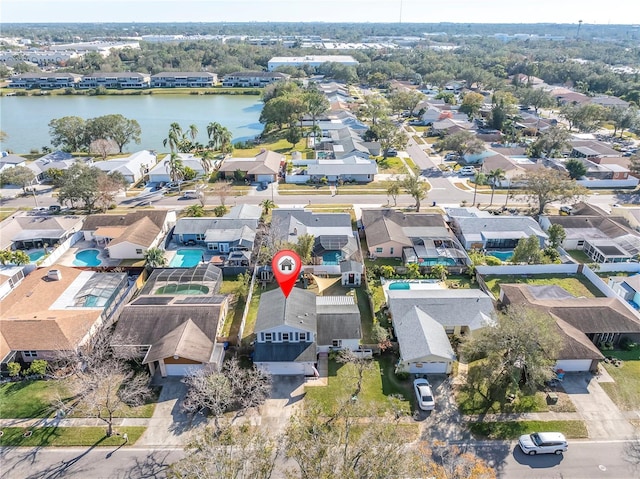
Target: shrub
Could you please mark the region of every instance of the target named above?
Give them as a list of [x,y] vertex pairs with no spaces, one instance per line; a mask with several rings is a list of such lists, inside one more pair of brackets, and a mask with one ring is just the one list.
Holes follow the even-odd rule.
[[488,255],[484,258],[485,263],[489,266],[498,266],[502,264],[502,261],[498,258],[494,256]]
[[34,360],[26,371],[26,375],[32,374],[41,375],[41,376],[45,375],[47,367],[47,361],[43,360]]
[[410,374],[406,371],[396,371],[395,373],[396,377],[400,380],[405,380],[409,379]]
[[629,351],[633,350],[637,345],[636,343],[631,340],[631,338],[624,336],[620,341],[619,345],[622,350]]
[[7,364],[8,372],[10,377],[15,377],[19,375],[21,370],[21,365],[15,362],[11,362]]

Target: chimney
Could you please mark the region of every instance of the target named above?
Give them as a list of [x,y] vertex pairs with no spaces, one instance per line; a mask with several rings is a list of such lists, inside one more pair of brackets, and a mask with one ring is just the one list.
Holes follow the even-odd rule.
[[49,280],[58,281],[62,279],[62,275],[60,270],[56,269],[48,270],[47,277]]

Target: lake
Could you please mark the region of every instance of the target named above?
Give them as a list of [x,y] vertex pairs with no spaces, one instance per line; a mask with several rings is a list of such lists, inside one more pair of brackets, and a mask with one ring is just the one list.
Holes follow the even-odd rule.
[[178,122],[185,131],[194,123],[200,132],[195,140],[205,145],[208,141],[206,126],[211,122],[218,122],[232,131],[234,141],[251,139],[260,134],[263,126],[258,121],[263,105],[257,95],[178,95],[52,96],[12,97],[0,97],[0,129],[8,135],[7,140],[2,143],[2,150],[10,150],[17,154],[27,154],[32,149],[40,149],[44,146],[51,146],[48,124],[52,119],[68,116],[77,116],[87,119],[109,114],[120,114],[127,118],[137,120],[142,129],[141,144],[126,144],[125,149],[130,152],[146,149],[169,151],[163,144],[171,123]]

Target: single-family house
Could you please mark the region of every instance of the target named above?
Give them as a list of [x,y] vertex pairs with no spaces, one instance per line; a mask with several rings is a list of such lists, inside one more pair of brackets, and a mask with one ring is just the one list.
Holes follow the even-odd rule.
[[0,245],[4,250],[8,247],[13,250],[27,250],[35,248],[42,248],[49,247],[53,248],[64,241],[75,233],[82,230],[83,218],[79,216],[67,215],[65,216],[17,216],[10,220],[6,220],[3,225],[3,229],[0,241]]
[[275,182],[285,161],[285,156],[281,154],[268,150],[262,148],[262,151],[253,158],[228,158],[223,161],[218,171],[222,178],[233,179],[236,171],[241,172],[249,182]]
[[150,82],[152,88],[203,87],[212,87],[218,83],[218,79],[217,74],[209,72],[161,72],[150,76],[151,78]]
[[296,183],[319,182],[323,179],[331,183],[342,182],[348,182],[369,183],[375,180],[375,176],[378,172],[377,161],[367,159],[354,155],[352,156],[336,159],[298,160],[293,162],[295,168],[292,172],[286,174],[285,179],[287,183]]
[[[583,333],[581,344],[585,345],[585,337],[595,346],[605,343],[617,344],[622,337],[627,336],[636,341],[640,340],[640,317],[618,297],[602,298],[576,298],[561,287],[555,285],[541,286],[535,286],[522,284],[501,284],[500,300],[505,306],[512,305],[523,305],[552,315],[555,320],[559,319]],[[589,347],[588,349],[581,348],[582,354],[572,357],[567,357],[558,360],[555,367],[567,371],[596,371],[599,358],[593,357],[594,349]],[[561,323],[559,327],[566,333],[571,331]]]
[[[154,165],[148,173],[149,183],[168,183],[172,181],[171,177],[169,173],[168,164],[166,160],[158,162],[155,166]],[[177,153],[183,167],[187,167],[195,171],[198,176],[202,176],[206,173],[203,167],[202,160],[201,158],[189,153]]]
[[636,274],[631,276],[620,276],[610,277],[608,284],[612,289],[619,296],[637,310],[640,310],[640,274]]
[[314,237],[314,244],[312,252],[312,265],[308,267],[314,271],[332,274],[341,274],[340,262],[344,260],[361,261],[357,238],[352,228],[350,215],[345,213],[316,213],[298,208],[291,209],[279,208],[272,211],[271,238],[277,244],[297,244],[301,236],[310,235]]
[[400,349],[399,369],[414,373],[434,373],[447,374],[451,372],[452,364],[456,357],[450,343],[449,336],[464,336],[492,324],[496,318],[492,299],[483,291],[476,289],[467,289],[387,290],[389,310]]
[[640,232],[640,207],[636,206],[628,206],[614,205],[611,209],[611,215],[616,217],[620,217],[624,219],[631,228],[635,230]]
[[200,265],[192,268],[155,269],[136,298],[124,307],[117,323],[112,344],[113,349],[137,347],[142,363],[148,365],[151,375],[158,373],[162,376],[182,376],[205,366],[220,368],[224,358],[224,345],[220,335],[229,306],[228,296],[219,294],[222,278],[222,270],[212,265]]
[[[451,228],[465,249],[470,250],[474,249],[489,250],[511,250],[517,246],[519,240],[533,236],[537,237],[541,248],[544,248],[548,236],[533,218],[525,216],[495,216],[478,211],[468,216],[469,212],[464,212],[460,209],[452,209],[448,214],[450,221]],[[467,210],[477,210],[472,207]]]
[[[581,157],[571,159],[579,162],[585,167],[585,173],[583,177],[577,179],[578,183],[588,188],[633,188],[637,186],[640,180],[630,174],[629,168],[618,163],[601,161],[606,158],[615,158],[613,157]],[[562,168],[566,169],[566,159],[560,160],[552,160]]]
[[17,361],[28,363],[36,359],[53,360],[59,352],[73,350],[86,346],[101,325],[109,325],[116,315],[119,301],[126,293],[128,289],[127,273],[102,273],[87,271],[57,265],[53,267],[37,269],[26,277],[0,301],[0,358],[2,363]]
[[72,166],[75,162],[83,162],[87,163],[92,162],[92,157],[75,157],[69,153],[58,150],[50,153],[26,165],[30,169],[33,171],[36,176],[36,181],[40,183],[49,180],[49,177],[47,173],[49,169],[62,170],[66,170]]
[[326,296],[318,297],[312,292],[294,288],[286,299],[279,288],[261,294],[255,328],[256,336],[254,355],[254,365],[273,375],[314,375],[318,352],[327,352],[332,349],[358,349],[361,337],[360,314],[353,296]]
[[27,166],[27,162],[26,158],[13,154],[6,154],[4,151],[1,157],[0,155],[0,172],[4,171],[9,168],[12,168],[18,166]]
[[0,300],[6,296],[21,283],[27,273],[35,269],[35,265],[9,265],[11,264],[4,265],[0,264]]
[[161,210],[147,210],[129,213],[125,215],[111,214],[89,215],[85,220],[82,229],[85,241],[95,241],[96,246],[104,248],[110,258],[119,259],[143,259],[146,251],[151,248],[161,245],[164,238],[176,221],[175,211]]
[[609,216],[605,213],[587,205],[579,204],[572,209],[572,214],[568,216],[554,215],[545,215],[540,217],[539,221],[542,228],[546,231],[553,224],[560,224],[567,235],[561,244],[565,250],[581,250],[597,263],[609,263],[628,262],[635,258],[640,251],[640,233],[630,228],[622,217]]
[[361,227],[366,237],[369,257],[396,258],[401,258],[405,264],[416,263],[421,266],[433,266],[437,264],[448,266],[464,266],[469,264],[469,259],[464,249],[445,222],[442,216],[438,214],[410,213],[403,212],[392,209],[362,209]]
[[572,149],[570,156],[574,158],[581,158],[612,157],[616,157],[621,154],[603,142],[595,140],[583,139],[570,140]]
[[221,254],[226,255],[232,252],[241,251],[252,251],[257,231],[258,218],[236,218],[232,217],[212,218],[185,217],[177,220],[173,233],[173,237],[183,244],[194,245],[202,245],[215,254]]
[[116,171],[122,174],[127,182],[133,184],[137,183],[157,162],[156,154],[149,150],[143,150],[132,154],[128,157],[109,160],[96,162],[94,166],[108,174]]

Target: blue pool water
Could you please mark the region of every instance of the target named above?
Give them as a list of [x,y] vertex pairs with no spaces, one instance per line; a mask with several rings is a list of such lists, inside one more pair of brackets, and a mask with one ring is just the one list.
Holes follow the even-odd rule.
[[390,284],[389,285],[388,289],[391,290],[407,290],[411,289],[410,284],[409,282],[394,282]]
[[450,258],[430,258],[420,263],[420,266],[432,266],[440,264],[441,265],[448,266],[452,266],[456,264],[455,260],[454,260]]
[[333,251],[329,252],[325,252],[322,256],[324,265],[337,265],[340,263],[341,253],[338,251]]
[[188,268],[193,267],[199,264],[203,259],[203,250],[199,249],[178,249],[174,258],[170,261],[169,267],[184,267]]
[[513,251],[488,251],[487,254],[491,256],[493,256],[503,261],[509,261],[513,255]]
[[101,261],[99,258],[98,260],[99,250],[93,249],[88,249],[80,251],[75,254],[75,259],[72,264],[75,266],[86,266],[93,267],[101,265]]
[[45,254],[43,250],[38,250],[40,251],[35,251],[28,254],[29,257],[31,262],[34,263],[35,263],[41,259]]

